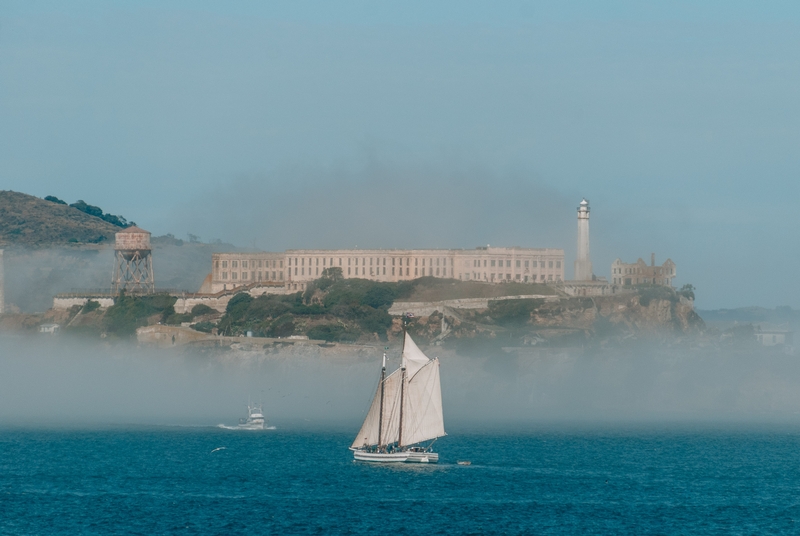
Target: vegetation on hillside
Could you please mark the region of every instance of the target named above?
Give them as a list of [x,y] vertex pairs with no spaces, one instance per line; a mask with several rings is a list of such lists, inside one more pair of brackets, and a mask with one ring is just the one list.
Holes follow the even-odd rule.
[[[238,336],[251,331],[255,336],[274,337],[287,337],[293,335],[304,335],[317,340],[349,342],[378,339],[386,340],[393,329],[399,329],[387,312],[395,301],[435,301],[450,299],[520,295],[552,294],[554,290],[542,285],[509,284],[497,285],[428,277],[394,283],[379,282],[362,279],[343,279],[340,267],[324,270],[322,277],[309,284],[305,291],[287,295],[263,295],[255,298],[244,292],[234,296],[228,304],[226,312],[217,326],[221,335]],[[497,326],[521,327],[530,320],[532,314],[544,301],[537,299],[524,299],[509,301],[490,301],[489,309],[474,318],[475,322],[493,324]],[[426,340],[435,335],[413,319],[408,326],[411,332]],[[197,325],[196,329],[210,331],[209,325]]]
[[392,324],[388,309],[397,297],[408,295],[413,288],[414,282],[384,283],[360,279],[342,279],[340,273],[334,269],[325,271],[323,277],[310,284],[305,292],[286,295],[263,295],[255,298],[245,293],[238,294],[229,301],[225,314],[218,323],[219,334],[236,336],[251,331],[255,336],[276,337],[286,337],[297,334],[306,335],[313,339],[353,342],[363,338],[372,338],[376,335],[382,339],[386,339],[387,331]]
[[[123,292],[116,299],[114,305],[108,308],[102,318],[102,326],[105,333],[119,337],[129,337],[135,334],[136,329],[143,326],[158,323],[174,325],[192,321],[198,317],[217,312],[205,305],[196,305],[190,313],[180,314],[176,313],[174,307],[177,298],[164,293],[142,296],[136,296],[128,295]],[[88,301],[84,309],[90,304],[97,302]]]
[[[75,208],[80,211],[103,220],[116,226],[124,228],[137,225],[134,222],[128,222],[124,217],[103,212],[103,210],[99,207],[88,204],[82,200],[78,200],[77,202],[69,205],[71,207]],[[48,196],[43,199],[53,203],[62,205],[66,205],[66,202],[54,196]]]
[[[167,294],[144,296],[120,295],[113,306],[102,312],[96,302],[88,302],[79,312],[86,317],[75,325],[86,330],[90,328],[114,337],[130,337],[140,326],[156,324],[189,325],[198,331],[236,337],[250,333],[257,337],[283,338],[304,335],[311,339],[332,342],[370,342],[394,339],[401,333],[401,322],[389,314],[389,308],[397,301],[408,301],[410,296],[435,295],[441,288],[455,298],[465,297],[452,290],[460,287],[462,282],[428,277],[396,283],[379,282],[362,279],[344,279],[337,268],[327,270],[303,292],[254,296],[244,291],[232,296],[223,315],[205,305],[197,305],[187,314],[176,314],[174,307],[176,298]],[[610,297],[563,297],[557,300],[535,298],[489,299],[486,308],[468,309],[444,307],[427,315],[408,318],[407,329],[421,343],[441,342],[463,353],[532,345],[553,346],[597,344],[601,341],[626,340],[641,330],[685,333],[702,329],[702,321],[672,288],[651,285],[635,289],[636,293]],[[472,284],[461,288],[471,292],[484,290]]]
[[115,232],[119,230],[119,226],[62,203],[47,201],[36,197],[13,191],[0,191],[0,244],[9,245],[35,246],[35,247],[72,244],[95,244],[113,241]]

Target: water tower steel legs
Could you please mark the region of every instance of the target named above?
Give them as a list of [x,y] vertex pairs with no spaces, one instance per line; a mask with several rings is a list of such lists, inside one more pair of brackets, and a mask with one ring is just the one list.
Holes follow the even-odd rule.
[[155,293],[152,260],[152,256],[149,251],[143,256],[138,252],[131,256],[130,259],[126,259],[122,251],[116,251],[115,267],[112,282],[112,290],[116,294],[124,290],[127,293]]

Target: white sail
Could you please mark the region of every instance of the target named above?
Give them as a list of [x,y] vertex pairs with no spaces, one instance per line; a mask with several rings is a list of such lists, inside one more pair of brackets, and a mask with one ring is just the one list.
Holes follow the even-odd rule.
[[381,399],[381,386],[379,381],[378,388],[364,422],[351,447],[356,448],[366,446],[374,446],[378,444],[379,427],[382,428],[380,441],[382,445],[395,442],[398,438],[400,405],[399,403],[401,370],[398,369],[384,379],[384,386],[383,421],[379,422]]
[[381,437],[381,446],[394,443],[398,441],[400,414],[400,391],[402,375],[402,369],[397,369],[386,378],[384,391],[383,422]]
[[406,376],[410,381],[420,369],[428,364],[430,360],[416,345],[408,333],[405,333],[405,337],[402,358],[403,365],[406,367]]
[[350,448],[358,448],[364,446],[376,445],[378,441],[379,418],[381,389],[380,381],[379,380],[378,388],[369,410],[360,430]]
[[442,402],[439,371],[439,360],[435,358],[418,370],[414,376],[407,381],[404,399],[402,446],[410,445],[440,437],[445,435],[443,420]]

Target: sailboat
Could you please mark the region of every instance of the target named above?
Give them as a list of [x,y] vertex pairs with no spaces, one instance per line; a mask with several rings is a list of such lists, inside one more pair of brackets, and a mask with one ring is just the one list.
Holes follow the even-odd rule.
[[439,455],[431,450],[436,439],[445,435],[444,427],[438,357],[430,360],[418,347],[404,329],[404,337],[401,366],[390,374],[386,376],[386,354],[384,353],[381,374],[376,393],[361,429],[350,447],[356,460],[374,462],[437,463]]

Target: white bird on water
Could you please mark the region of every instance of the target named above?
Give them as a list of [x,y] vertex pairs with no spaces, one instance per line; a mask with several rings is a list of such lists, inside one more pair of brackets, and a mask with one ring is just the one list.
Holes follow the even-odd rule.
[[224,450],[228,447],[219,447],[212,450],[210,453],[213,453],[217,451]]

